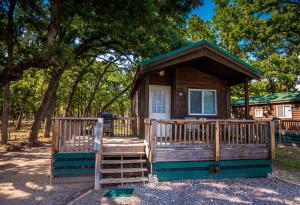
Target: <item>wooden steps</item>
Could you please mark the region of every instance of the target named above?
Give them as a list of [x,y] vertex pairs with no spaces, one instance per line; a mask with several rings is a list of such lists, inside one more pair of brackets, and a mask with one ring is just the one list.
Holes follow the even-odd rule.
[[146,163],[146,160],[144,159],[135,159],[133,160],[104,160],[103,159],[102,164],[123,164],[138,163]]
[[128,156],[141,155],[145,155],[145,152],[102,152],[102,155],[105,156]]
[[146,166],[146,157],[144,144],[122,145],[116,144],[108,144],[110,145],[105,144],[102,151],[99,156],[100,160],[100,168],[98,173],[100,174],[98,181],[99,185],[112,184],[119,184],[123,185],[125,183],[133,183],[140,182],[144,183],[148,181],[147,174],[148,170]]
[[114,169],[103,169],[102,168],[101,173],[130,173],[141,172],[145,172],[148,170],[145,168],[116,168]]
[[103,152],[144,152],[144,144],[106,144],[104,145],[103,146]]
[[100,179],[100,184],[117,184],[128,183],[143,182],[147,182],[148,180],[148,178],[146,177],[134,177],[132,178],[110,178]]

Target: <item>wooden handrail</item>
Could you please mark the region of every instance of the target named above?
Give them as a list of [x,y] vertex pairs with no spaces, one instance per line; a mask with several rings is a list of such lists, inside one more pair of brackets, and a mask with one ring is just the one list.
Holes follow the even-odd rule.
[[[144,119],[145,131],[145,139],[149,148],[149,159],[151,163],[155,163],[156,158],[151,156],[156,156],[155,151],[163,149],[178,149],[187,148],[193,149],[197,148],[206,149],[214,149],[214,157],[215,161],[219,161],[223,157],[224,147],[244,147],[244,146],[256,148],[257,147],[269,147],[270,152],[270,156],[273,160],[275,156],[275,136],[274,121],[243,120],[225,120],[221,119],[215,120],[154,120]],[[221,154],[219,150],[223,150]]]
[[[248,120],[234,120],[230,119],[222,120],[224,119],[212,120],[185,120],[172,119],[168,120],[152,120],[156,125],[155,127],[156,131],[151,135],[153,136],[148,136],[148,132],[146,129],[146,136],[149,142],[151,137],[157,141],[156,146],[167,147],[182,146],[182,144],[188,145],[192,145],[199,144],[197,145],[211,144],[217,141],[216,136],[218,135],[219,140],[219,144],[271,144],[270,135],[270,121]],[[145,126],[149,124],[149,119],[144,119]],[[213,131],[217,129],[217,132]]]
[[[53,119],[53,134],[54,132],[52,147],[53,152],[89,152],[93,150],[94,134],[94,128],[98,118],[90,117],[57,117]],[[123,136],[129,137],[138,136],[139,132],[139,127],[138,118],[134,117],[127,118],[123,117],[121,118],[116,118],[109,124],[104,121],[104,130],[105,134],[106,134],[124,137]]]

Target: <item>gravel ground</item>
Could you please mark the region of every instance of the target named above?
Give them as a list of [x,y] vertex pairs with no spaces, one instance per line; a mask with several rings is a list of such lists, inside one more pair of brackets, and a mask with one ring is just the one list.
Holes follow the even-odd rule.
[[234,179],[212,180],[185,181],[171,182],[161,182],[154,184],[148,184],[144,186],[140,185],[135,185],[132,197],[125,197],[107,198],[102,196],[106,190],[98,191],[99,192],[94,191],[80,199],[75,203],[76,205],[97,204],[150,204],[157,205],[170,204],[174,205],[193,204],[300,204],[300,187],[274,179],[258,178],[252,179]]
[[0,205],[8,205],[20,204],[24,205],[28,204],[65,204],[77,197],[91,188],[93,184],[85,184],[83,183],[79,184],[57,185],[53,186],[49,185],[50,165],[50,147],[40,147],[27,149],[21,152],[16,152],[0,153]]

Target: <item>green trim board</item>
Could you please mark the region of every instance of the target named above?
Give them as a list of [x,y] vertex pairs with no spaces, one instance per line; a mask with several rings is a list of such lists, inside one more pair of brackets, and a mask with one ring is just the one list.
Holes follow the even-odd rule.
[[51,169],[53,178],[54,177],[70,176],[86,176],[93,175],[95,170],[95,153],[56,153],[52,155],[52,169]]
[[53,155],[53,159],[69,159],[84,158],[95,158],[95,153],[93,152],[89,152],[87,153],[54,153]]
[[140,64],[142,66],[150,64],[162,59],[175,55],[190,49],[204,44],[208,45],[216,50],[221,53],[238,62],[245,66],[252,71],[259,75],[261,74],[259,70],[253,66],[247,63],[236,56],[219,47],[213,43],[206,40],[201,40],[196,42],[180,48],[171,51],[154,57],[150,59],[142,61]]
[[[271,164],[272,164],[271,160],[226,160],[218,162],[212,161],[184,162],[166,162],[154,163],[152,164],[153,174],[157,176],[159,181],[185,180],[188,179],[197,179],[220,178],[242,178],[261,177],[265,177],[272,172]],[[218,167],[218,171],[213,172],[209,169],[212,166]]]
[[[283,131],[281,134],[281,140],[283,144],[294,145],[300,146],[300,134],[299,132],[289,131]],[[279,142],[279,132],[276,132],[275,139],[278,144]]]
[[[249,99],[249,104],[262,104],[267,103],[286,102],[286,101],[291,102],[295,102],[299,101],[300,103],[300,91],[297,91],[293,92],[286,92],[276,93],[259,96],[250,96]],[[233,106],[237,106],[241,105],[243,106],[245,105],[245,101],[244,98],[238,98],[240,99],[233,100],[232,103]]]

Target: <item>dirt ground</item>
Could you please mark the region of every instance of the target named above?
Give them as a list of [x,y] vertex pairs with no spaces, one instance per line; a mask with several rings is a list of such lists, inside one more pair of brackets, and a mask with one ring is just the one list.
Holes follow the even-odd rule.
[[44,146],[46,147],[28,148],[20,152],[14,152],[0,153],[0,205],[17,204],[65,204],[77,197],[91,188],[93,184],[81,184],[59,185],[54,185],[56,186],[49,185],[50,165],[50,146]]

